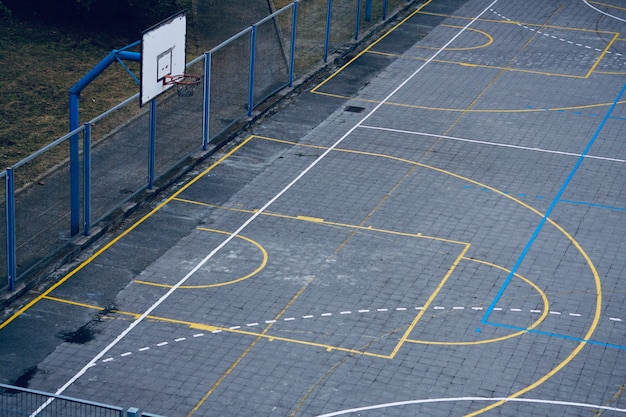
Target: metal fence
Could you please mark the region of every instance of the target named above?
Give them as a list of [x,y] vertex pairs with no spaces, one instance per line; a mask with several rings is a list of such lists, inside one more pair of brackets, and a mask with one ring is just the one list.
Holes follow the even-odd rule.
[[0,414],[4,417],[21,417],[26,416],[31,417],[35,416],[44,417],[127,417],[124,408],[74,398],[65,396],[56,395],[39,391],[2,384],[0,384]]
[[96,402],[19,387],[4,384],[0,384],[0,417],[21,417],[25,416],[32,417],[148,417],[163,417],[156,414],[142,412],[136,407],[125,408]]
[[[6,240],[6,250],[0,250],[0,277],[5,273],[6,291],[14,292],[22,279],[54,259],[59,263],[73,254],[78,235],[90,236],[95,224],[104,224],[118,212],[134,202],[139,195],[153,189],[177,167],[184,166],[192,155],[209,151],[218,138],[235,125],[250,118],[258,107],[279,90],[293,86],[293,81],[323,64],[329,56],[355,41],[417,0],[298,0],[284,7],[193,60],[187,66],[187,73],[202,75],[202,81],[193,97],[178,97],[173,88],[146,107],[139,108],[138,94],[83,125],[1,173],[0,213],[7,221],[0,228],[0,239]],[[49,161],[59,161],[48,169]]]

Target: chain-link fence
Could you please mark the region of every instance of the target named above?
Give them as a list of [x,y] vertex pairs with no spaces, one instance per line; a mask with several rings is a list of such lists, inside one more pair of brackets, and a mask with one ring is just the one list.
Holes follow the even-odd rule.
[[[193,155],[204,152],[231,128],[249,119],[255,109],[278,91],[292,85],[293,80],[321,66],[328,56],[353,42],[417,0],[300,0],[289,4],[191,61],[186,72],[203,77],[192,97],[179,97],[173,88],[149,106],[139,108],[137,94],[0,174],[6,181],[0,181],[0,215],[7,220],[0,229],[0,240],[7,242],[6,250],[0,250],[0,275],[7,284],[4,291],[15,292],[17,282],[34,270],[48,265],[49,261],[61,262],[76,252],[77,235],[90,236],[93,224],[104,224],[137,200],[147,190],[165,186],[174,168],[188,166]],[[50,170],[50,160],[56,161]]]

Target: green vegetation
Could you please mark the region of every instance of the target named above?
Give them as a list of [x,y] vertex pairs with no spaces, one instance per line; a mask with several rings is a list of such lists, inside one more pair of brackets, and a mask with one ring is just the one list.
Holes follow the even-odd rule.
[[[140,13],[127,11],[126,17],[131,16],[134,20],[105,13],[92,15],[98,11],[98,0],[66,0],[77,4],[78,9],[64,16],[46,16],[41,14],[61,2],[46,0],[0,0],[0,170],[10,166],[68,132],[69,128],[68,114],[69,88],[77,82],[110,52],[140,40],[142,31],[178,11],[187,9],[187,60],[192,59],[266,15],[268,9],[267,0],[247,0],[260,6],[253,10],[235,2],[206,2],[198,13],[198,0],[167,1],[163,0],[106,0],[111,3],[153,4]],[[80,94],[81,123],[87,121],[138,92],[138,85],[120,65],[112,65]],[[33,8],[13,8],[9,2],[20,3],[39,3],[43,5],[35,13]],[[127,63],[137,76],[139,69],[137,63]],[[163,5],[159,12],[153,5]],[[80,9],[89,6],[89,10]]]

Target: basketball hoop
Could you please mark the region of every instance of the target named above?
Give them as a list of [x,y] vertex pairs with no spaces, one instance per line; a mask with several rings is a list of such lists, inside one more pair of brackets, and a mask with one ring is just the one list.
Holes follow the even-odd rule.
[[178,97],[192,97],[197,86],[201,81],[201,77],[195,75],[183,74],[179,74],[177,75],[165,75],[163,79],[163,84],[168,85],[175,84],[177,89]]

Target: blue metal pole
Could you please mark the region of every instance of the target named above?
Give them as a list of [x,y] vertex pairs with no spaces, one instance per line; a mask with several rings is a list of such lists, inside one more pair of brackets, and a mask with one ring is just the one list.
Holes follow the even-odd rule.
[[369,22],[371,21],[372,9],[372,0],[366,0],[366,7],[365,18],[367,22]]
[[83,171],[83,182],[84,186],[83,195],[83,232],[84,236],[90,236],[91,218],[91,124],[86,122],[85,127],[83,141],[84,141],[83,146],[84,157],[83,162],[84,166]]
[[356,0],[356,13],[355,32],[355,40],[358,40],[359,36],[360,29],[360,25],[361,5],[361,0]]
[[252,116],[253,109],[254,105],[254,90],[255,68],[256,42],[256,37],[257,29],[256,25],[252,25],[250,47],[250,53],[249,74],[248,109],[248,117]]
[[79,233],[80,227],[80,173],[79,146],[78,135],[73,135],[70,139],[70,232],[72,237]]
[[8,290],[11,292],[15,290],[16,270],[16,248],[15,225],[15,206],[14,185],[13,172],[12,168],[6,168],[6,235],[7,253],[7,264]]
[[154,185],[155,167],[156,143],[156,113],[157,108],[156,103],[156,99],[152,99],[150,102],[150,108],[149,145],[148,187],[148,189],[152,190]]
[[387,15],[388,0],[383,0],[383,6],[382,19],[386,21]]
[[326,27],[325,34],[324,60],[326,64],[329,53],[329,48],[331,32],[332,10],[332,0],[328,0],[327,5]]
[[292,30],[291,37],[290,58],[289,81],[289,87],[293,86],[294,75],[295,73],[295,62],[296,40],[297,23],[298,15],[298,1],[293,2],[292,19]]
[[211,56],[211,52],[205,52],[204,76],[203,97],[203,143],[202,148],[204,152],[208,149],[208,145],[210,138],[209,126],[210,122],[209,113],[210,115],[210,78]]
[[[69,139],[70,147],[70,235],[73,236],[79,232],[80,226],[80,201],[79,156],[78,135],[74,135]],[[70,132],[78,128],[80,90],[73,91],[74,87],[70,89],[69,104],[69,112]]]

